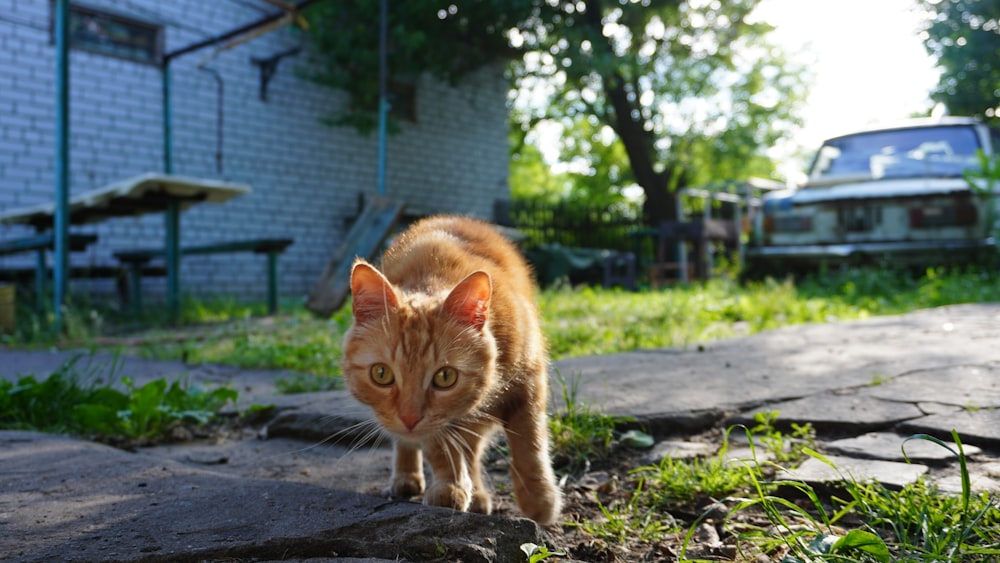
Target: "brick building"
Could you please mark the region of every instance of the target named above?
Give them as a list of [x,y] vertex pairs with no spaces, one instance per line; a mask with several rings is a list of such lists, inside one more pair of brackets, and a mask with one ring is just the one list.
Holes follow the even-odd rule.
[[[294,238],[295,242],[279,260],[281,296],[301,296],[313,286],[358,210],[358,196],[377,192],[377,137],[320,122],[350,102],[345,94],[301,78],[310,56],[307,36],[285,27],[219,53],[211,47],[176,58],[172,61],[173,173],[249,184],[254,192],[220,205],[200,204],[182,214],[182,245],[250,238]],[[388,141],[387,192],[417,213],[454,212],[490,218],[493,200],[507,195],[506,83],[500,67],[481,71],[454,88],[425,77],[416,82],[411,116]],[[163,170],[163,111],[160,69],[156,60],[141,60],[149,54],[76,44],[70,53],[70,196],[149,171]],[[55,63],[51,0],[0,0],[0,211],[51,201],[54,197]],[[263,0],[87,0],[71,4],[84,18],[113,16],[115,23],[157,35],[167,53],[260,19],[278,9]],[[182,262],[183,293],[204,296],[219,294],[259,300],[265,292],[264,261],[248,253],[185,258]],[[161,214],[114,220],[72,231],[98,234],[98,243],[70,258],[73,265],[110,265],[113,250],[162,245],[164,226]],[[266,59],[302,46],[300,53],[281,59],[267,85],[266,100],[262,98],[262,71],[251,59]],[[112,282],[73,282],[73,291],[112,292]],[[0,257],[0,268],[32,264],[29,256]],[[24,227],[0,227],[0,239],[24,235]],[[148,295],[162,294],[162,281],[147,281]]]

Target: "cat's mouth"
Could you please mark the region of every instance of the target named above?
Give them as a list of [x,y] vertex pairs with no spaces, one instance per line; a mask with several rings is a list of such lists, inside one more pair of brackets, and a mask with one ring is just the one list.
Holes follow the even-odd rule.
[[383,421],[383,427],[390,430],[393,435],[405,441],[418,442],[434,433],[427,421],[425,420],[420,421],[411,428],[397,420],[390,423]]
[[400,428],[392,430],[393,434],[402,441],[417,444],[423,441],[434,433],[426,429],[420,427],[412,429]]

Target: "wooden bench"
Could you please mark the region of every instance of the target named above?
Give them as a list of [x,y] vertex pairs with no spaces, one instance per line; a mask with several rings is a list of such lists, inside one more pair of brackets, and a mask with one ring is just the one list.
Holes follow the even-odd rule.
[[[39,311],[43,310],[48,274],[48,270],[46,262],[46,252],[54,250],[55,242],[55,235],[51,231],[21,238],[0,241],[0,256],[29,252],[36,252],[36,265],[34,269],[37,305]],[[97,235],[91,234],[68,234],[68,246],[70,251],[83,251],[90,245],[97,241]]]
[[[180,256],[202,255],[223,253],[250,252],[267,255],[267,271],[268,275],[267,298],[269,313],[274,314],[278,309],[277,256],[293,243],[293,239],[251,239],[253,240],[233,241],[187,247],[181,247]],[[141,290],[141,279],[148,270],[146,266],[151,260],[165,258],[167,252],[162,248],[144,249],[126,250],[114,252],[114,257],[124,264],[128,270],[129,284],[132,305],[137,312],[142,309]]]

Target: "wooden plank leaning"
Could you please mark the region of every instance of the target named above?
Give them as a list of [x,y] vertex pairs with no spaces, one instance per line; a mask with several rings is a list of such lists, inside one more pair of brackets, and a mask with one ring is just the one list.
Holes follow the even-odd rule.
[[316,285],[307,297],[306,307],[318,316],[328,317],[338,310],[345,302],[350,292],[350,279],[351,267],[355,257],[361,257],[371,260],[382,245],[403,213],[405,205],[401,202],[381,197],[372,197],[333,255]]

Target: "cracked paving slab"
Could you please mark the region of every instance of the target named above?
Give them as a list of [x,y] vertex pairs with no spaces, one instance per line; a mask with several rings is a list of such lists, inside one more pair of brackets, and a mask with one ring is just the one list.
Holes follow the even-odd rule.
[[350,557],[399,561],[417,561],[438,557],[467,561],[522,561],[521,543],[543,543],[542,530],[530,520],[470,514],[293,482],[256,478],[236,477],[147,455],[129,453],[98,444],[62,437],[26,432],[0,431],[0,554],[19,561],[194,561],[210,559],[290,559]]

